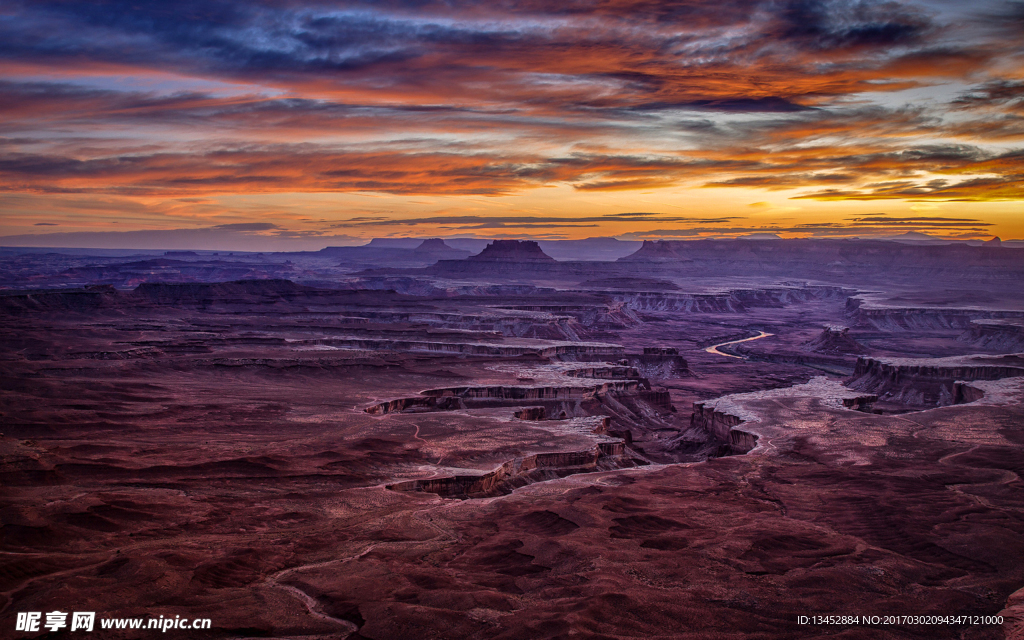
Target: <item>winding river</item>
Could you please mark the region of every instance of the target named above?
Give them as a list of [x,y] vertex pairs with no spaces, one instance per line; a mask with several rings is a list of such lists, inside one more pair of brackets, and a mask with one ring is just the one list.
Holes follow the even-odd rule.
[[706,348],[706,352],[728,357],[742,359],[746,359],[741,356],[725,353],[718,350],[719,347],[760,339],[774,335],[760,330],[759,335],[738,340],[730,341],[714,345]]

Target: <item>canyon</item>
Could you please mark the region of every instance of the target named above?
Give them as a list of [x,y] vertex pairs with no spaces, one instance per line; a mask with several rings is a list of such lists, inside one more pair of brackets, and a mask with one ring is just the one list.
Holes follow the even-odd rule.
[[[0,250],[0,628],[13,629],[17,611],[96,611],[110,617],[203,617],[214,621],[203,637],[399,639],[450,638],[1019,638],[1024,631],[1024,319],[1024,250],[992,245],[915,246],[877,240],[499,241],[404,238],[302,253],[169,252],[165,255]],[[799,615],[998,616],[994,624],[801,625]],[[120,630],[101,637],[141,638],[152,632]]]

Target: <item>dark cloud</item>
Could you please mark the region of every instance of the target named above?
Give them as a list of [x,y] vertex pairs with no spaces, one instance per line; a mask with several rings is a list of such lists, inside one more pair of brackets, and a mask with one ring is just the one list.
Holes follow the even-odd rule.
[[1021,32],[1024,31],[1024,1],[1018,0],[1007,0],[996,3],[994,7],[987,7],[981,11],[980,19],[991,28],[1008,36],[1019,40]]
[[[484,4],[462,0],[308,1],[153,0],[7,1],[0,27],[0,63],[11,72],[0,88],[0,190],[29,193],[173,196],[202,194],[368,191],[396,194],[497,195],[548,185],[568,185],[580,192],[648,189],[678,185],[817,190],[800,197],[832,199],[1016,199],[1021,192],[1021,162],[982,143],[1024,139],[1024,83],[1008,75],[1024,46],[995,26],[1024,24],[1024,2],[981,3],[968,30],[922,2],[870,0],[687,0],[675,3],[652,0],[501,0]],[[953,103],[964,115],[954,121],[933,104],[894,105],[868,97],[949,80],[978,83]],[[111,77],[151,77],[137,87]]]
[[741,186],[762,188],[773,190],[791,189],[795,187],[824,184],[851,183],[856,182],[856,177],[848,174],[802,174],[796,173],[788,175],[747,176],[714,182],[704,183],[704,187],[737,187]]
[[793,197],[797,199],[838,200],[882,200],[889,199],[922,200],[977,201],[994,201],[999,200],[1014,201],[1024,199],[1024,175],[1001,178],[978,178],[962,181],[946,186],[917,186],[912,183],[906,183],[872,189],[856,190],[845,190],[831,189]]
[[813,108],[796,103],[789,99],[777,96],[766,96],[757,98],[737,97],[728,97],[683,101],[671,103],[667,102],[657,102],[641,103],[631,107],[630,110],[640,112],[666,110],[686,110],[732,112],[765,113],[787,113],[811,110]]
[[1010,80],[1001,78],[989,81],[976,87],[969,92],[962,95],[954,101],[954,105],[961,108],[973,108],[999,106],[1007,106],[1012,109],[1024,111],[1024,81]]
[[920,9],[907,4],[894,2],[877,2],[802,0],[792,0],[784,5],[779,13],[775,35],[781,40],[791,42],[803,48],[817,51],[862,48],[885,48],[918,43],[931,28],[931,20]]
[[[1012,199],[1024,168],[1024,153],[991,154],[971,145],[924,145],[896,151],[851,154],[846,146],[797,148],[774,151],[766,149],[726,150],[701,159],[665,154],[625,155],[578,154],[550,158],[534,153],[508,154],[470,150],[431,151],[399,146],[365,149],[305,144],[278,144],[217,148],[189,153],[138,153],[89,157],[11,152],[0,154],[0,189],[54,193],[115,193],[123,195],[187,195],[220,193],[314,191],[326,192],[369,191],[402,194],[462,194],[493,195],[555,183],[567,184],[580,191],[604,191],[669,186],[717,175],[722,179],[705,182],[704,186],[782,189],[821,185],[862,185],[861,189],[832,189],[801,197],[870,199],[881,198]],[[946,174],[998,174],[1003,177],[965,180],[953,185],[948,179],[922,178],[923,172]]]
[[[425,3],[414,8],[402,3],[237,3],[224,0],[138,3],[127,1],[22,3],[0,30],[0,58],[76,65],[102,63],[170,69],[285,83],[313,81],[323,86],[400,87],[404,92],[438,91],[450,95],[485,75],[497,90],[485,98],[512,97],[507,90],[567,98],[562,91],[548,91],[522,74],[561,74],[601,83],[614,79],[618,92],[581,92],[563,104],[656,109],[669,104],[709,110],[765,112],[799,110],[805,106],[797,99],[809,90],[784,80],[795,72],[834,75],[837,71],[777,50],[779,42],[810,50],[882,50],[919,43],[929,31],[929,21],[921,11],[898,3],[798,1],[776,5],[742,1],[665,3],[649,2],[507,3],[482,7],[475,3]],[[701,30],[748,29],[751,35],[742,44],[708,39]],[[751,74],[761,77],[756,95],[736,94],[737,81],[720,87],[720,79],[749,79]],[[853,87],[834,82],[816,85],[811,94],[831,85],[831,92],[845,93]],[[752,20],[751,15],[766,12],[773,17],[764,26]],[[789,93],[770,92],[775,81]],[[763,59],[774,59],[769,68],[761,68]]]

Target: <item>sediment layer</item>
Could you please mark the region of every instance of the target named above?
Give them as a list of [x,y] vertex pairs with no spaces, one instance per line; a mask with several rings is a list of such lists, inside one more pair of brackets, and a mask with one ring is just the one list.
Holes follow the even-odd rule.
[[942,406],[956,403],[955,382],[960,381],[983,380],[995,380],[1011,377],[1024,376],[1024,360],[1012,359],[1008,362],[1003,362],[1006,358],[961,357],[934,359],[882,359],[859,357],[853,375],[846,384],[852,389],[878,394],[880,399],[910,406]]
[[462,475],[398,482],[386,486],[391,490],[435,493],[443,497],[464,499],[490,497],[509,493],[515,489],[536,482],[581,473],[633,467],[643,463],[630,456],[624,442],[598,443],[590,450],[536,454],[508,461],[493,471],[482,475]]

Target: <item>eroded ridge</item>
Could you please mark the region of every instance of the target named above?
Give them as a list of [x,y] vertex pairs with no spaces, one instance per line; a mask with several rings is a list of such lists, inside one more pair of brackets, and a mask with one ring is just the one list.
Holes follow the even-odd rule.
[[[583,450],[540,453],[508,461],[492,471],[484,474],[447,476],[399,482],[387,485],[390,490],[434,493],[443,497],[464,499],[492,497],[509,493],[517,488],[530,484],[576,474],[633,467],[649,463],[631,451],[621,439],[605,437],[591,448]],[[597,434],[608,433],[610,418],[595,417],[570,420],[569,428],[581,429]],[[536,419],[537,413],[525,414],[525,419]]]
[[851,388],[876,394],[887,405],[919,408],[943,406],[965,401],[964,390],[956,384],[961,381],[990,380],[1024,376],[1024,356],[1011,354],[1000,356],[977,355],[940,358],[877,358],[859,357],[853,375],[847,383]]
[[[393,400],[367,407],[365,413],[381,416],[406,412],[466,410],[483,407],[546,403],[517,409],[512,413],[516,419],[553,425],[559,420],[567,428],[594,434],[598,442],[587,449],[534,454],[509,460],[492,471],[481,474],[459,474],[398,482],[387,485],[391,490],[426,492],[452,498],[477,498],[501,495],[528,484],[574,474],[631,467],[650,462],[627,447],[632,441],[632,433],[628,428],[612,429],[612,417],[597,415],[601,412],[611,413],[617,421],[630,425],[630,420],[658,420],[658,407],[672,411],[669,395],[665,390],[652,390],[649,382],[626,359],[619,364],[554,363],[530,367],[512,367],[522,380],[544,380],[562,385],[470,386],[424,390],[416,397]],[[680,364],[678,354],[672,349],[650,348],[640,359],[671,365]],[[509,371],[508,366],[495,369]]]
[[[690,426],[699,429],[721,444],[717,452],[718,456],[732,455],[748,453],[758,446],[759,435],[755,424],[761,422],[760,413],[748,405],[767,400],[807,397],[816,399],[831,407],[862,410],[877,400],[877,396],[864,394],[848,388],[836,381],[820,375],[805,384],[772,390],[728,395],[710,401],[694,403]],[[745,425],[743,429],[737,429],[741,425]]]

